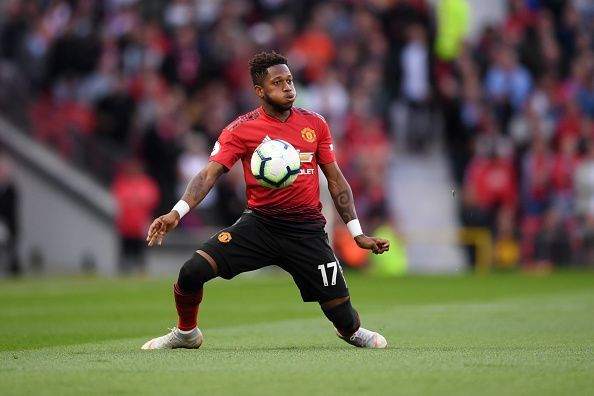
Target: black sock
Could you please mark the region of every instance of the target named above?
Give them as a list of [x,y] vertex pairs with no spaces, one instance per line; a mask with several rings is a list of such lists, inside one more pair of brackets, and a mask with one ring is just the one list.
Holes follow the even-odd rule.
[[359,316],[357,312],[352,306],[349,299],[348,301],[331,308],[324,308],[322,305],[322,310],[326,316],[334,325],[337,330],[342,336],[349,337],[359,329],[360,325]]

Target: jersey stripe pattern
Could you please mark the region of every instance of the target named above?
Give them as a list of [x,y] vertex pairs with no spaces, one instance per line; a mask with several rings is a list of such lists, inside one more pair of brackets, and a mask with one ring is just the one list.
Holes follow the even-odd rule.
[[[288,118],[284,123],[270,116],[261,107],[239,117],[222,130],[209,159],[217,162],[229,169],[238,161],[242,163],[246,188],[246,195],[249,209],[266,216],[283,220],[304,223],[316,223],[325,224],[325,220],[321,212],[322,207],[319,195],[319,171],[318,164],[327,164],[336,161],[329,128],[323,117],[314,112],[299,108],[293,108]],[[250,166],[251,156],[260,143],[266,139],[280,139],[291,143],[300,153],[301,163],[300,174],[294,183],[284,189],[271,189],[260,185],[251,173]]]

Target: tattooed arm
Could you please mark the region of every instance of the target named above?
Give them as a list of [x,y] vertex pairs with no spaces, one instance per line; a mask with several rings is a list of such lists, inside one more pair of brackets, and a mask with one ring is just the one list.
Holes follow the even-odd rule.
[[[213,186],[218,178],[223,174],[226,169],[223,165],[211,160],[199,173],[195,175],[189,183],[182,198],[189,206],[191,210],[196,207],[206,196]],[[153,246],[156,241],[160,246],[164,236],[178,225],[180,219],[180,215],[175,209],[170,212],[155,219],[149,228],[146,240],[149,246]]]
[[[328,181],[328,188],[334,202],[335,208],[345,224],[352,220],[357,219],[357,217],[351,188],[341,171],[336,162],[320,165],[320,166]],[[362,248],[371,250],[376,254],[380,254],[389,249],[389,241],[381,238],[370,237],[362,233],[354,238],[358,246]]]
[[338,166],[336,162],[319,166],[324,173],[328,181],[328,188],[334,202],[335,208],[345,224],[352,220],[357,218],[352,192],[350,186]]
[[191,209],[195,208],[203,200],[214,185],[217,179],[225,172],[226,168],[222,165],[211,160],[200,172],[193,177],[186,188],[186,190],[181,199],[188,203]]

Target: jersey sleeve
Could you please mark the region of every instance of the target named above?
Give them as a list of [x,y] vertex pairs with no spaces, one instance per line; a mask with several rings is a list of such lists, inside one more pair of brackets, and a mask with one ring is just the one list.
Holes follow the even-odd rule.
[[231,169],[235,162],[245,154],[246,148],[237,136],[232,132],[225,128],[222,132],[217,141],[216,141],[210,156],[210,160],[220,163],[228,169]]
[[319,142],[316,155],[317,161],[320,165],[331,163],[336,161],[332,139],[328,125],[324,119],[320,118],[320,131]]

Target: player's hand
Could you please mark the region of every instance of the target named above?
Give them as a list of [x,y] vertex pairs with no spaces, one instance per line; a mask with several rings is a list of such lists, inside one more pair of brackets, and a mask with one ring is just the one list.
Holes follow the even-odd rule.
[[175,228],[178,224],[180,219],[179,215],[176,211],[172,211],[167,214],[160,216],[154,220],[149,228],[146,240],[148,242],[148,246],[153,246],[156,240],[158,245],[162,245],[162,241],[166,234]]
[[385,239],[374,237],[370,237],[363,234],[358,236],[354,238],[358,246],[363,249],[371,250],[375,254],[381,254],[389,249],[390,242]]

